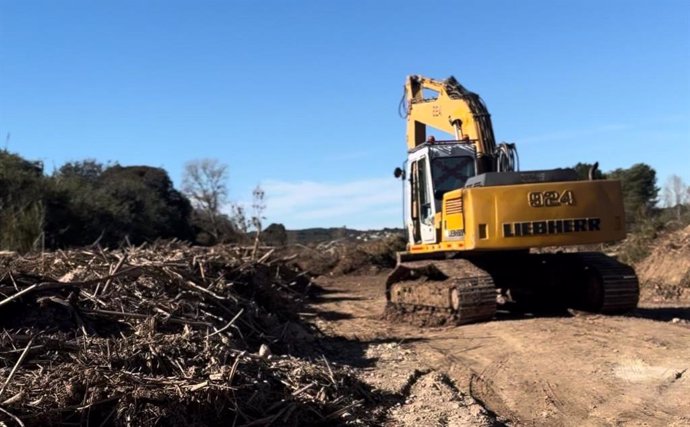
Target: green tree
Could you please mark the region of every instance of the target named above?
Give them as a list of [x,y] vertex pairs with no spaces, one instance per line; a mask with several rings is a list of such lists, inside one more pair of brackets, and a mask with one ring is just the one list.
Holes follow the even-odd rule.
[[28,251],[37,245],[43,234],[45,211],[43,200],[44,186],[43,165],[39,162],[31,162],[5,150],[0,150],[0,248],[8,250]]
[[174,188],[165,170],[146,166],[123,167],[118,165],[106,166],[92,159],[65,163],[50,177],[44,176],[41,162],[31,162],[4,150],[0,150],[0,249],[26,251],[44,244],[48,247],[80,246],[97,242],[107,246],[119,245],[126,236],[134,244],[161,238],[177,238],[191,241],[194,235],[190,220],[192,209],[189,200]]
[[46,229],[46,239],[50,246],[57,247],[63,247],[87,245],[96,242],[106,245],[115,244],[123,237],[119,233],[115,209],[117,202],[109,195],[101,189],[101,178],[104,168],[102,164],[94,160],[69,162],[60,167],[49,180],[46,197],[47,218]]
[[648,216],[652,213],[657,201],[659,189],[656,185],[656,171],[648,165],[643,163],[638,163],[626,169],[615,169],[607,174],[609,179],[617,179],[621,181],[624,205],[629,225]]
[[283,224],[275,223],[271,223],[262,233],[262,239],[266,244],[276,246],[285,246],[287,243],[287,230]]
[[118,229],[134,243],[153,240],[157,238],[178,238],[189,240],[193,238],[192,229],[190,224],[191,206],[190,201],[174,188],[170,179],[165,170],[147,166],[134,166],[126,167],[115,165],[104,170],[99,179],[101,190],[114,202],[109,209],[114,215]]
[[66,163],[52,176],[47,197],[48,216],[46,237],[50,244],[59,247],[84,245],[98,242],[106,246],[116,246],[126,238],[136,244],[161,238],[194,239],[190,220],[191,206],[188,200],[178,191],[174,189],[171,180],[163,169],[144,166],[123,167],[117,164],[107,167],[93,160]]
[[68,162],[61,166],[58,171],[58,175],[63,178],[77,178],[86,182],[95,183],[97,182],[103,172],[104,165],[94,159],[87,159],[82,161]]

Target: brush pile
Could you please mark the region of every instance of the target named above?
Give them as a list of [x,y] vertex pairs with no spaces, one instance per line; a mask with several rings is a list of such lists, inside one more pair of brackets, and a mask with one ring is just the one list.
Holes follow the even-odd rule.
[[406,241],[401,235],[393,234],[383,238],[364,241],[356,241],[345,239],[339,239],[307,246],[299,244],[280,249],[282,254],[291,255],[291,265],[318,275],[371,274],[395,267],[396,263],[396,252],[406,250]]
[[170,243],[112,251],[97,249],[50,253],[28,257],[0,254],[0,422],[21,425],[51,425],[67,423],[86,425],[323,425],[364,423],[362,403],[370,395],[347,369],[333,366],[324,358],[303,359],[291,355],[310,347],[316,333],[299,318],[302,302],[315,289],[307,275],[266,254],[254,261],[243,249],[224,246],[201,248]]

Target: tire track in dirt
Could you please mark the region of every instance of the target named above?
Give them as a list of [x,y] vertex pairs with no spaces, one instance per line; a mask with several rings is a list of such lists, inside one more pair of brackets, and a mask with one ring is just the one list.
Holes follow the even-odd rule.
[[[690,368],[690,326],[626,316],[611,317],[579,314],[560,317],[522,318],[503,316],[493,322],[449,328],[422,329],[408,325],[392,324],[380,319],[384,304],[383,276],[346,276],[322,280],[320,284],[331,293],[315,305],[315,310],[322,313],[340,313],[336,320],[320,320],[317,325],[331,336],[357,343],[360,348],[359,359],[368,360],[367,376],[376,376],[383,385],[400,369],[428,369],[448,375],[462,392],[482,403],[502,420],[518,425],[609,425],[621,422],[631,425],[690,425],[690,380],[686,370]],[[392,344],[374,357],[367,357],[367,349],[387,342]],[[642,312],[654,318],[655,307],[647,307]],[[350,358],[342,362],[356,365],[363,361]]]

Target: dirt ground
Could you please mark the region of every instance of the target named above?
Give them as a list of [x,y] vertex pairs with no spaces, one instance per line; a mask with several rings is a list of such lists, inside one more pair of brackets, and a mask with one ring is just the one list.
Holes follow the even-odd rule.
[[323,344],[332,360],[361,369],[361,379],[377,388],[404,398],[387,413],[390,425],[414,426],[421,425],[463,426],[516,425],[580,426],[584,425],[687,426],[690,422],[690,301],[675,299],[669,302],[642,301],[639,309],[627,316],[606,316],[572,313],[554,317],[517,316],[502,312],[491,322],[464,326],[426,329],[381,320],[385,299],[383,292],[384,274],[324,277],[317,280],[326,291],[314,305],[317,326],[332,339]]
[[[334,248],[332,256],[317,260],[318,249],[275,254],[271,248],[257,261],[248,248],[229,246],[202,248],[171,242],[112,251],[71,250],[25,257],[10,254],[0,258],[0,303],[3,307],[0,340],[0,425],[35,425],[76,423],[81,425],[140,424],[216,425],[231,418],[239,425],[534,426],[690,426],[690,227],[662,234],[649,249],[649,255],[635,266],[641,285],[641,306],[626,316],[600,316],[571,311],[548,315],[499,313],[492,321],[459,327],[425,328],[384,320],[384,283],[395,249],[388,243],[375,242],[363,248],[351,245]],[[311,258],[328,266],[318,278],[288,263]]]

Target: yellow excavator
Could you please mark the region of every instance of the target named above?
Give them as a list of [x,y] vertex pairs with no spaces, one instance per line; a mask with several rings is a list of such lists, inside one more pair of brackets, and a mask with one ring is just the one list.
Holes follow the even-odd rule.
[[[386,280],[386,316],[407,319],[424,325],[461,324],[491,320],[499,306],[524,310],[557,310],[568,308],[607,314],[621,313],[636,308],[639,297],[639,284],[633,268],[599,252],[568,252],[568,246],[599,244],[623,239],[626,234],[620,181],[595,179],[596,165],[590,170],[588,179],[581,179],[573,169],[519,171],[519,160],[515,144],[496,144],[489,112],[481,98],[465,88],[453,77],[441,81],[414,75],[407,78],[401,111],[407,122],[407,159],[402,168],[396,168],[395,177],[402,178],[405,226],[408,239],[407,250],[398,254],[398,264]],[[437,139],[429,129],[441,131],[450,138]],[[560,250],[538,251],[550,247]]]

